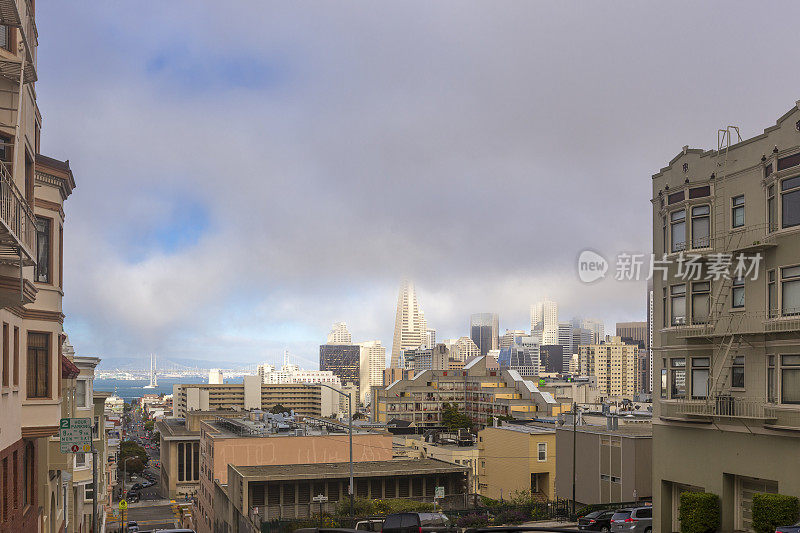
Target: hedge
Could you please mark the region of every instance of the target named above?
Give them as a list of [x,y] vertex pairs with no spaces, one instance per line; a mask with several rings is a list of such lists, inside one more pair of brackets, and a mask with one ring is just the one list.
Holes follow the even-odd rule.
[[753,525],[754,530],[758,533],[771,533],[775,531],[777,527],[795,524],[800,516],[800,502],[797,497],[777,494],[757,493],[753,497],[752,511]]
[[681,533],[707,533],[715,531],[720,527],[721,520],[720,501],[719,497],[715,494],[702,492],[682,492],[680,496],[679,516]]
[[[433,503],[401,499],[376,499],[372,500],[368,499],[356,498],[354,501],[354,516],[358,516],[387,515],[402,512],[428,512],[433,510]],[[340,516],[349,516],[350,512],[350,502],[348,497],[339,501],[336,508],[336,514]]]

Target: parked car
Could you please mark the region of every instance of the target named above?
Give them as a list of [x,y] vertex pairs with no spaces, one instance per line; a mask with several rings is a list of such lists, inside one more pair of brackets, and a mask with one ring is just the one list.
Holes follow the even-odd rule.
[[382,525],[381,533],[420,533],[424,532],[451,533],[457,530],[447,517],[447,516],[441,513],[400,513],[387,516]]
[[781,526],[777,528],[775,533],[800,533],[800,522],[790,526]]
[[651,533],[652,529],[652,506],[616,510],[611,519],[611,533]]
[[127,524],[127,529],[128,533],[134,533],[139,531],[139,527],[137,522],[135,521],[129,521]]
[[383,519],[368,519],[357,522],[355,529],[359,531],[380,532],[384,521]]
[[616,511],[603,510],[592,512],[578,519],[578,526],[581,531],[599,531],[603,533],[609,533],[611,530],[611,519],[615,512]]

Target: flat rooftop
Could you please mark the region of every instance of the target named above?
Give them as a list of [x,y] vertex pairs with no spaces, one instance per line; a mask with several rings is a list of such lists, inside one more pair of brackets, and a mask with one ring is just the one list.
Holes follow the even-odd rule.
[[[246,466],[229,466],[249,481],[297,480],[306,479],[349,478],[349,462],[334,463]],[[468,472],[468,467],[445,462],[433,459],[397,459],[399,460],[358,462],[353,463],[353,477],[372,477],[401,476],[417,474],[442,474]]]
[[[216,438],[260,438],[283,437],[316,436],[348,436],[348,427],[336,421],[330,421],[321,424],[321,419],[314,418],[305,423],[302,418],[298,421],[290,422],[276,426],[260,421],[254,421],[247,417],[234,417],[229,415],[205,420],[202,422],[207,424],[216,432],[210,436]],[[388,432],[371,429],[358,428],[353,426],[353,435],[375,435],[388,434]]]
[[[554,427],[544,427],[529,425],[505,424],[496,428],[492,427],[491,429],[496,429],[520,432],[520,433],[537,434],[550,433],[554,433],[555,429]],[[490,429],[488,426],[486,429]]]
[[155,422],[157,427],[165,438],[174,437],[199,437],[199,431],[189,431],[186,427],[184,419],[174,418],[166,418]]
[[[585,425],[577,426],[578,432],[631,437],[652,437],[652,425],[648,424],[633,424],[629,425],[621,425],[615,429],[609,429],[605,426]],[[558,428],[559,430],[571,432],[573,427],[567,423],[563,426]]]

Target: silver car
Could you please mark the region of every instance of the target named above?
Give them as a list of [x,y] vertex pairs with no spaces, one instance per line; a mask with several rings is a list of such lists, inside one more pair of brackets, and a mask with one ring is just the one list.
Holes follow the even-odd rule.
[[611,533],[651,533],[652,529],[652,506],[634,508],[617,510],[611,518]]

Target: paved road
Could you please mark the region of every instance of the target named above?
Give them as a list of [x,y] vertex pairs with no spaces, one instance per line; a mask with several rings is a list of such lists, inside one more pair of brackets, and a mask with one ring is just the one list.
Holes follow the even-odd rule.
[[[160,528],[172,528],[178,526],[178,509],[176,504],[170,503],[161,505],[145,504],[141,506],[130,507],[125,514],[124,518],[125,522],[136,521],[142,531],[147,531]],[[120,521],[112,519],[107,520],[107,531],[114,533],[118,533]]]

